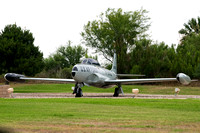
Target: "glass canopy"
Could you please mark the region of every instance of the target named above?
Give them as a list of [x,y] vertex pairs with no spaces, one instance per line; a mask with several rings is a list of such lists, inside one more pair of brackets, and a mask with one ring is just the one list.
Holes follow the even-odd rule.
[[87,64],[100,66],[99,62],[96,60],[91,58],[87,58],[83,60],[81,64]]

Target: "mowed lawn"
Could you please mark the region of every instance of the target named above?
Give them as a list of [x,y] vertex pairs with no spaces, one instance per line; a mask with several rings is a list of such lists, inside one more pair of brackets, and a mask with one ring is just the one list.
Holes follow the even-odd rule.
[[[200,87],[182,86],[173,86],[155,85],[122,85],[122,86],[124,93],[132,93],[132,89],[138,88],[140,90],[140,94],[154,94],[173,95],[175,92],[175,88],[180,88],[181,90],[179,94],[182,95],[200,95]],[[70,88],[74,87],[74,84],[11,84],[11,88],[12,86],[14,89],[14,93],[72,93],[72,89]],[[82,86],[83,93],[87,92],[94,93],[114,93],[114,88],[116,87],[105,89],[97,88],[90,86],[84,86],[83,88]]]
[[[200,99],[132,99],[134,98],[126,99],[116,99],[108,98],[104,99],[92,98],[60,98],[38,99],[6,99],[0,98],[0,132],[10,131],[11,132],[200,132]],[[125,93],[131,93],[132,88],[137,88],[140,90],[140,94],[174,94],[174,88],[180,88],[181,90],[180,94],[185,95],[200,95],[200,87],[182,86],[176,86],[146,85],[122,85],[123,89]],[[10,84],[14,89],[14,93],[71,93],[72,91],[73,84]],[[115,88],[103,89],[86,86],[82,88],[83,92],[102,93],[113,93]]]
[[105,99],[85,98],[65,98],[33,99],[6,99],[0,98],[0,131],[21,132],[192,132],[200,132],[200,99],[184,99],[186,100],[178,99],[132,99],[115,99],[109,98]]

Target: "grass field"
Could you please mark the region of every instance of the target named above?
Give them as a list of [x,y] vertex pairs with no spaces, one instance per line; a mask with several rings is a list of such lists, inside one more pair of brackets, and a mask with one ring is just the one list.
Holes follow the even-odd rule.
[[171,99],[102,99],[80,98],[60,98],[56,99],[0,99],[0,130],[7,130],[13,132],[200,132],[200,100],[194,99],[179,100]]
[[[11,132],[110,132],[152,132],[200,132],[200,99],[157,99],[114,99],[108,98],[104,99],[92,98],[60,98],[38,99],[6,99],[0,98],[0,132],[10,131]],[[181,90],[180,94],[187,95],[200,95],[200,87],[180,86],[161,86],[159,85],[155,86],[147,85],[143,86],[139,85],[124,85],[123,88],[125,93],[131,93],[131,89],[135,88],[139,88],[141,94],[174,94],[174,88],[179,87]],[[61,93],[72,92],[71,88],[74,84],[11,84],[15,91],[15,93]],[[108,92],[113,93],[115,88],[107,89],[102,89],[84,86],[83,88],[83,92],[92,92],[97,93]]]
[[[122,85],[124,93],[132,93],[132,89],[137,88],[140,90],[140,94],[170,94],[168,95],[174,94],[174,89],[177,87],[181,89],[180,94],[183,95],[200,95],[200,87],[182,86],[172,86],[150,85]],[[17,93],[66,93],[66,92],[70,93],[72,92],[71,87],[75,86],[73,85],[75,84],[11,84],[11,87],[14,87],[14,92]],[[84,94],[84,92],[103,93],[114,93],[114,88],[110,88],[106,89],[97,88],[89,86],[84,86],[82,89]]]

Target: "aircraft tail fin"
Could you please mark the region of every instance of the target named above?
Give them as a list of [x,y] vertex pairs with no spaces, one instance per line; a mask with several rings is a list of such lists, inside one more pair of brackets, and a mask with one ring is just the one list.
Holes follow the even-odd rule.
[[112,67],[111,71],[112,71],[117,74],[117,56],[115,52],[114,55]]

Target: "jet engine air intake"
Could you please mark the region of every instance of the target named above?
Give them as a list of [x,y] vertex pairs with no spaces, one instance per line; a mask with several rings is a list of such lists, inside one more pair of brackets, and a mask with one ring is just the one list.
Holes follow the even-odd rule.
[[178,81],[179,82],[184,85],[186,85],[190,84],[191,80],[189,76],[183,73],[178,73],[180,74],[177,74],[176,78]]
[[72,72],[72,77],[74,77],[76,73],[74,72]]

